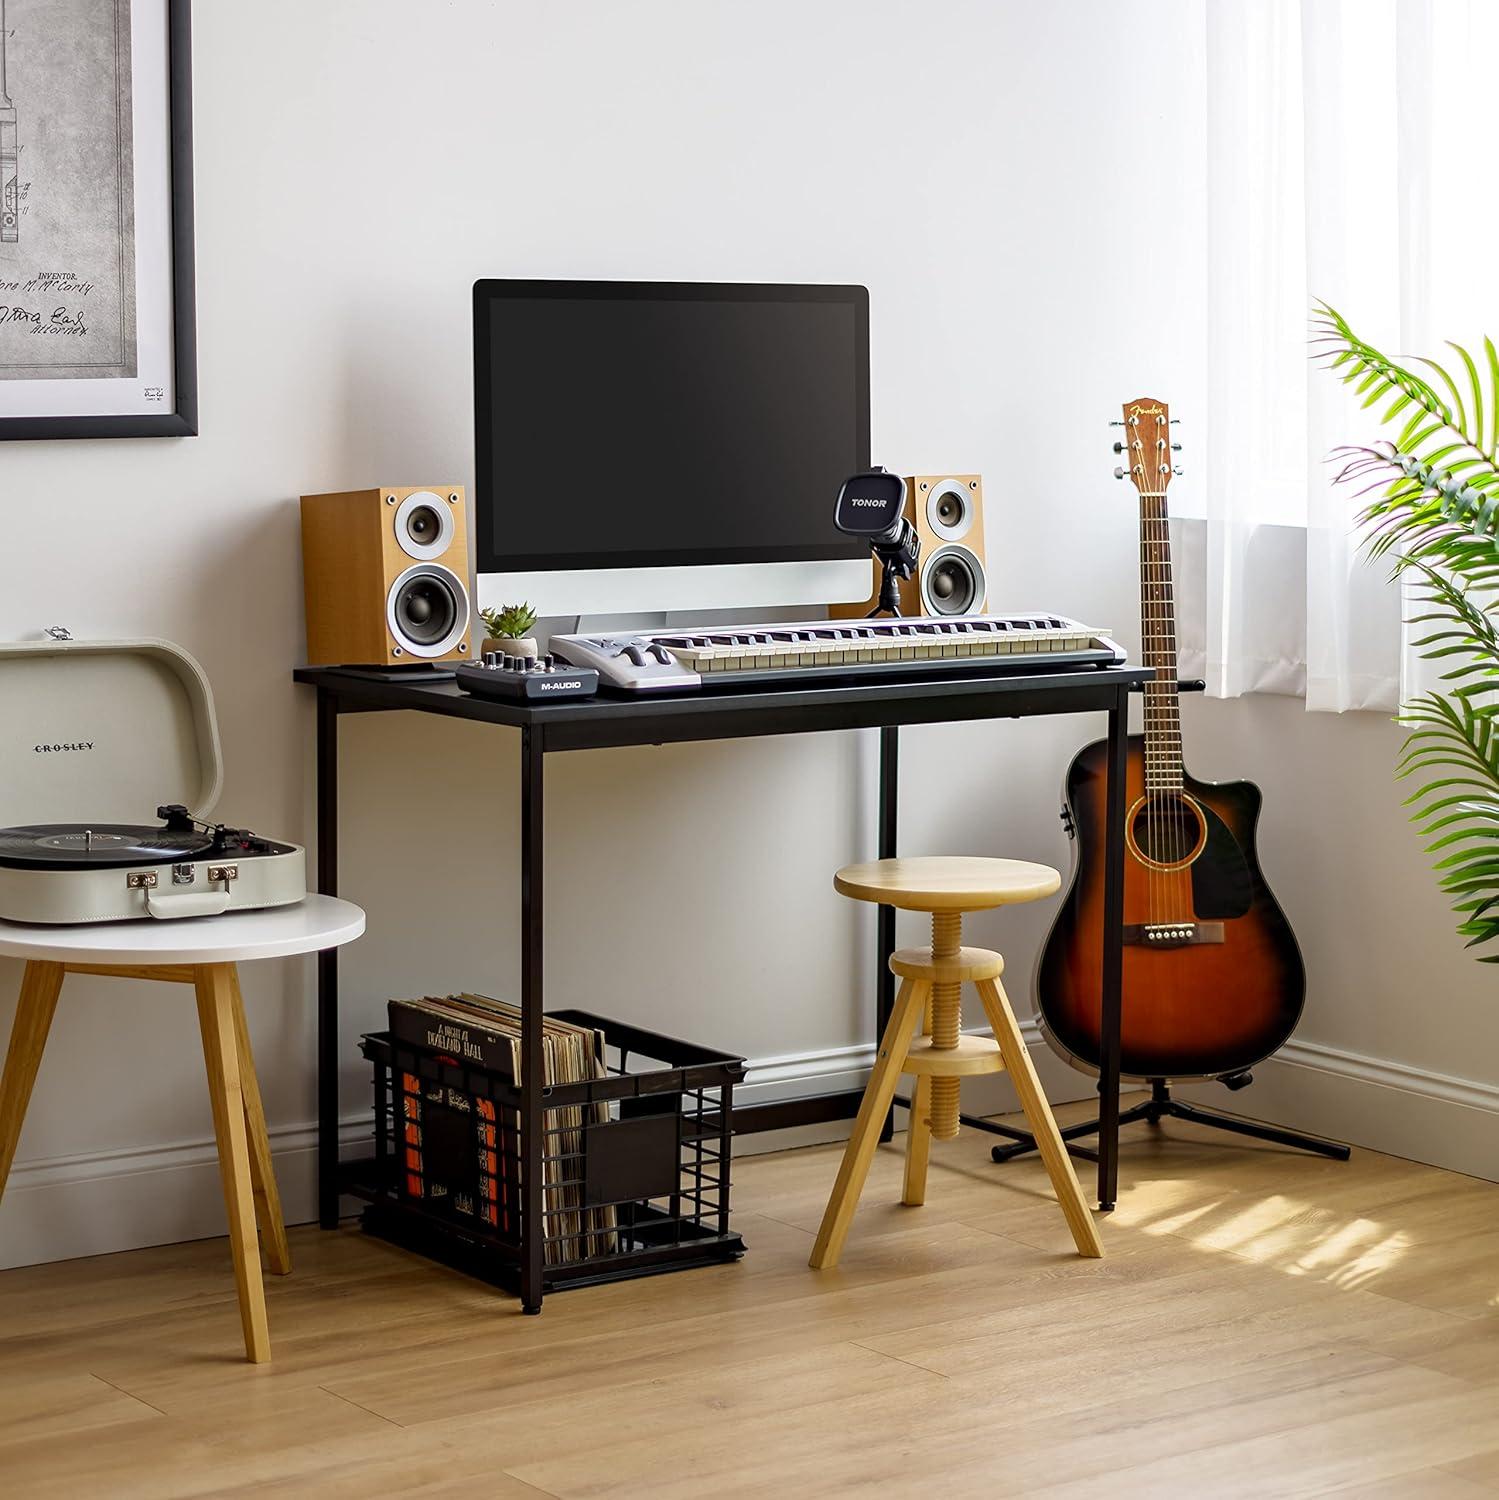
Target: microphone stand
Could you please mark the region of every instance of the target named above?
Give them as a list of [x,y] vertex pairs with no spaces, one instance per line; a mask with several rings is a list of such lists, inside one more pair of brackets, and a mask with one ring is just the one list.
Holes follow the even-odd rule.
[[912,577],[916,560],[907,558],[895,551],[875,546],[873,550],[881,565],[881,582],[877,603],[865,618],[872,619],[885,615],[895,618],[902,618],[898,581]]

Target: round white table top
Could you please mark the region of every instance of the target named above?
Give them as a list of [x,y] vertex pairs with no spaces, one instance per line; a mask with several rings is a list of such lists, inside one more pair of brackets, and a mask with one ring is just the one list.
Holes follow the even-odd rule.
[[228,963],[299,954],[342,946],[358,938],[366,928],[364,911],[347,900],[311,893],[296,905],[168,920],[150,918],[79,925],[34,925],[0,921],[0,956],[53,962],[127,965]]

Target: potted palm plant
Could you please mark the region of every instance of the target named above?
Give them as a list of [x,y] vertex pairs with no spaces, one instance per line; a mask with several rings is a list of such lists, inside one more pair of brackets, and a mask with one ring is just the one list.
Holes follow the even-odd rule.
[[[1410,728],[1396,773],[1417,783],[1406,801],[1458,918],[1458,931],[1472,948],[1499,940],[1499,624],[1499,353],[1486,337],[1480,359],[1456,343],[1451,368],[1427,358],[1400,364],[1357,337],[1339,312],[1321,303],[1314,322],[1317,357],[1361,395],[1364,409],[1380,407],[1381,424],[1395,436],[1339,448],[1339,481],[1361,484],[1360,493],[1374,495],[1359,514],[1368,556],[1392,563],[1392,575],[1415,583],[1419,654],[1444,663],[1439,689],[1419,694],[1402,704],[1400,720]],[[1499,963],[1499,952],[1486,952],[1481,961]]]
[[498,609],[480,609],[480,616],[487,632],[482,648],[485,652],[500,651],[510,655],[534,658],[538,655],[538,644],[528,633],[534,628],[538,617],[536,611],[527,602]]

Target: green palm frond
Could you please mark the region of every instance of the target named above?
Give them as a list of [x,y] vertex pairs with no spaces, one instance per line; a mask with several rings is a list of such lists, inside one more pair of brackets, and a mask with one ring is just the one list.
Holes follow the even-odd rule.
[[[1394,576],[1416,579],[1415,647],[1423,658],[1442,662],[1443,691],[1422,694],[1403,704],[1399,721],[1409,727],[1396,775],[1420,781],[1405,802],[1458,919],[1457,930],[1471,948],[1499,941],[1499,608],[1499,353],[1486,337],[1481,361],[1456,343],[1457,373],[1432,360],[1416,360],[1431,378],[1389,358],[1358,338],[1334,308],[1319,303],[1314,320],[1316,355],[1361,397],[1364,410],[1387,401],[1380,415],[1385,426],[1401,422],[1397,437],[1335,450],[1336,482],[1358,484],[1360,494],[1374,494],[1358,516],[1367,554],[1391,561]],[[1499,953],[1485,953],[1482,962],[1499,962]]]
[[1499,350],[1485,337],[1481,364],[1463,345],[1451,344],[1462,366],[1458,377],[1432,359],[1415,360],[1433,373],[1434,381],[1416,374],[1359,339],[1338,311],[1319,303],[1313,322],[1314,356],[1362,395],[1365,409],[1389,397],[1380,419],[1386,426],[1404,419],[1395,439],[1337,450],[1346,463],[1340,478],[1369,480],[1366,490],[1383,489],[1366,507],[1360,519],[1371,529],[1375,556],[1465,532],[1491,543],[1499,534]]
[[[1499,940],[1499,737],[1492,717],[1476,712],[1468,698],[1423,693],[1405,705],[1400,721],[1412,727],[1396,769],[1398,777],[1431,776],[1406,801],[1413,822],[1428,840],[1427,852],[1437,856],[1434,867],[1459,919],[1457,931],[1471,947]],[[1499,962],[1499,952],[1480,955],[1483,962]]]

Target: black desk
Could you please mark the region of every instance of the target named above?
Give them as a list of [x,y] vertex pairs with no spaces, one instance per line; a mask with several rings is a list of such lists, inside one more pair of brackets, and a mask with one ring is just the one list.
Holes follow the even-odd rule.
[[[1146,668],[1124,667],[1015,675],[819,685],[794,689],[702,691],[644,699],[608,697],[531,705],[488,701],[464,695],[454,684],[380,680],[343,669],[303,668],[294,679],[317,689],[318,889],[338,893],[338,719],[341,714],[409,710],[496,724],[520,731],[522,1064],[526,1077],[542,1077],[543,951],[544,759],[547,752],[876,727],[881,731],[878,851],[881,858],[897,853],[898,726],[1067,713],[1103,712],[1108,714],[1107,816],[1109,825],[1103,958],[1098,1196],[1101,1208],[1112,1208],[1116,1199],[1120,1003],[1122,968],[1125,760],[1128,694],[1152,675]],[[338,1158],[338,953],[319,955],[319,1215],[324,1228],[337,1226],[340,1189],[360,1167]],[[735,1132],[747,1133],[854,1116],[861,1092],[850,1090],[734,1111]],[[881,907],[878,920],[879,970],[876,1039],[887,1021],[895,990],[887,962],[894,945],[894,908]],[[539,1310],[542,1297],[542,1239],[531,1234],[522,1262],[522,1302],[527,1311]],[[522,1131],[528,1150],[541,1148],[541,1091],[526,1090]],[[522,1221],[540,1224],[542,1182],[539,1166],[523,1173]]]

